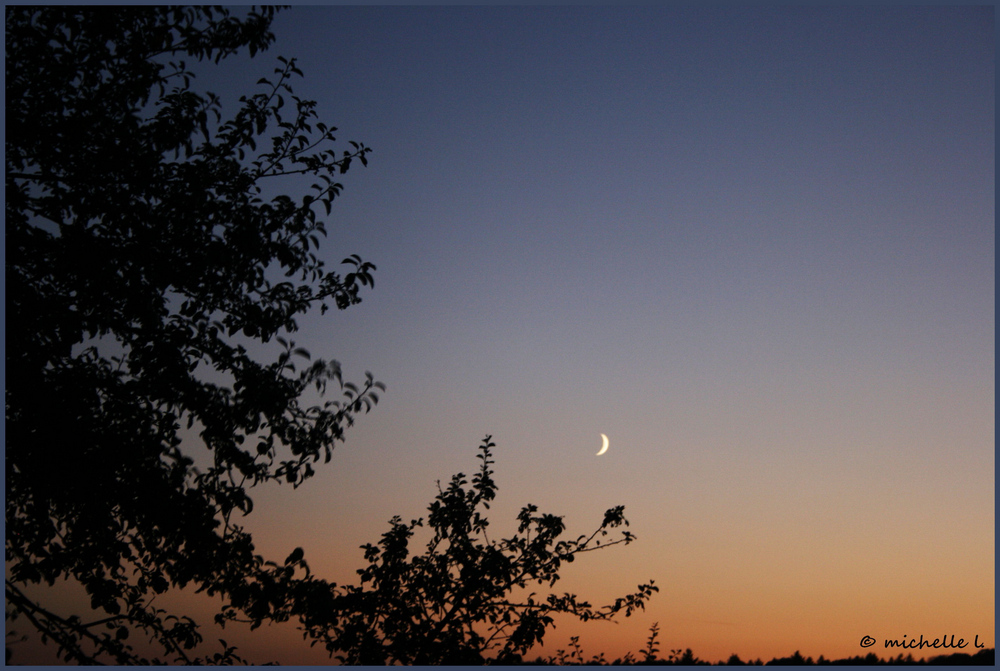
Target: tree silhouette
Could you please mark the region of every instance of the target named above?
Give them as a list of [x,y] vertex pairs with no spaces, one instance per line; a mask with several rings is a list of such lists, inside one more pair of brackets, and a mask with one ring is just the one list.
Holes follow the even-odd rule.
[[[309,361],[309,353],[281,336],[296,331],[296,316],[314,307],[343,309],[360,301],[359,287],[372,286],[374,265],[350,255],[346,276],[327,271],[315,251],[325,230],[316,208],[327,211],[342,187],[334,179],[370,151],[357,142],[341,153],[331,149],[334,130],[315,120],[315,103],[294,97],[289,81],[299,70],[285,59],[260,93],[242,98],[237,114],[223,121],[219,98],[191,90],[192,73],[179,57],[218,61],[244,48],[252,55],[271,45],[273,9],[253,9],[242,18],[209,7],[6,7],[6,502],[7,616],[22,617],[57,644],[66,660],[130,663],[142,660],[126,643],[130,630],[143,629],[174,660],[186,662],[201,637],[191,619],[169,616],[151,602],[172,584],[226,596],[236,609],[260,608],[252,593],[264,564],[233,514],[252,510],[248,487],[276,479],[296,486],[313,474],[313,463],[329,454],[356,415],[378,401],[371,374],[359,387],[343,380],[337,362]],[[98,615],[90,622],[53,613],[28,595],[25,585],[70,577],[83,584]],[[287,175],[306,175],[314,182],[307,196],[262,198],[262,183]],[[313,387],[321,393],[333,381],[343,389],[342,399],[308,406],[305,393]],[[250,352],[273,340],[281,347],[274,361],[262,362]],[[206,449],[197,454],[181,450],[199,440]]]
[[[506,539],[490,539],[486,512],[497,491],[492,471],[492,443],[488,435],[479,448],[480,469],[469,481],[463,473],[456,474],[428,507],[427,525],[432,533],[424,554],[410,555],[410,541],[418,527],[425,526],[422,518],[406,523],[394,516],[378,544],[363,545],[368,566],[359,571],[360,585],[338,587],[312,577],[300,549],[295,551],[282,566],[272,564],[270,582],[278,593],[292,594],[279,618],[299,617],[307,636],[322,644],[344,664],[481,664],[487,661],[514,663],[535,644],[541,643],[556,614],[568,614],[582,621],[612,619],[623,613],[627,618],[659,589],[651,582],[599,609],[569,593],[540,596],[527,590],[536,585],[555,586],[563,564],[573,562],[578,554],[632,542],[636,537],[626,530],[613,540],[602,542],[611,529],[628,525],[622,506],[609,509],[595,532],[572,540],[558,540],[565,528],[561,516],[538,514],[536,505],[525,505],[517,516],[517,533]],[[233,608],[224,615],[230,619],[240,619]],[[292,577],[299,570],[306,572],[303,578]]]
[[[526,506],[514,537],[492,542],[483,513],[495,495],[488,438],[471,485],[459,473],[432,503],[427,523],[434,535],[425,554],[410,558],[407,543],[421,522],[396,519],[378,544],[367,546],[360,587],[339,587],[311,576],[300,548],[279,565],[261,558],[236,517],[252,512],[251,487],[273,481],[299,486],[330,453],[359,413],[370,410],[383,386],[369,374],[360,386],[343,381],[338,363],[316,360],[290,340],[298,316],[312,309],[345,308],[360,302],[359,288],[373,286],[374,265],[349,255],[344,276],[327,270],[317,251],[325,229],[316,209],[327,212],[342,186],[334,179],[370,152],[362,143],[338,152],[331,148],[335,130],[316,120],[315,103],[295,97],[289,82],[299,71],[289,59],[225,121],[219,98],[191,90],[193,75],[179,56],[216,62],[244,48],[252,55],[271,45],[273,9],[252,9],[239,19],[226,9],[203,7],[6,7],[6,505],[6,618],[28,623],[68,661],[87,663],[230,663],[242,660],[231,646],[201,658],[195,652],[203,638],[194,620],[154,606],[155,596],[185,585],[223,600],[217,623],[298,620],[309,636],[349,663],[482,661],[488,653],[511,662],[542,638],[556,613],[569,613],[583,620],[629,615],[656,591],[652,583],[600,610],[572,595],[519,595],[533,583],[555,584],[562,564],[598,547],[598,537],[626,523],[622,508],[612,508],[592,536],[561,542],[562,519]],[[66,615],[40,601],[31,586],[71,578],[85,588],[95,613]],[[309,195],[263,197],[268,179],[304,175],[312,180]],[[341,398],[308,405],[309,394],[324,395],[330,382],[339,385]],[[129,644],[137,632],[155,645],[151,658]],[[626,531],[606,547],[634,538]]]

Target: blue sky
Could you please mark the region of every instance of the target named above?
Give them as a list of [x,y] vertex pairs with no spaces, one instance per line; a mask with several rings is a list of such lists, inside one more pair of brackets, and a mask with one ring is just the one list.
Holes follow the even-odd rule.
[[[886,636],[943,627],[992,636],[994,519],[994,29],[992,8],[838,7],[715,8],[593,7],[298,7],[277,16],[275,48],[251,66],[227,65],[227,86],[245,93],[276,53],[296,57],[305,77],[294,85],[342,135],[374,147],[370,167],[351,171],[330,220],[329,260],[356,253],[378,265],[375,290],[349,312],[304,320],[296,340],[316,354],[337,358],[355,380],[367,369],[389,386],[380,406],[353,429],[329,466],[299,493],[260,494],[258,539],[277,556],[300,543],[329,574],[348,581],[362,559],[356,546],[379,537],[389,516],[417,517],[435,494],[434,481],[474,467],[474,447],[487,432],[497,441],[497,529],[506,529],[524,502],[566,516],[571,534],[585,532],[613,505],[625,504],[639,543],[593,556],[565,585],[600,602],[652,577],[665,588],[646,615],[619,629],[579,631],[612,657],[640,647],[653,620],[671,628],[664,647],[691,646],[703,657],[858,654],[855,628]],[[569,625],[552,633],[552,649],[568,643]],[[600,432],[609,435],[612,448],[599,459]]]

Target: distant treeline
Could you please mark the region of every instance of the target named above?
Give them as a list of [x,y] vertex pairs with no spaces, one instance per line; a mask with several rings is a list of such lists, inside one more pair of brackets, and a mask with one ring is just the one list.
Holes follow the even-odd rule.
[[830,660],[821,655],[815,660],[811,657],[803,657],[797,650],[791,657],[773,658],[766,663],[761,660],[745,661],[735,654],[731,655],[727,661],[711,662],[697,659],[690,648],[683,652],[676,650],[667,660],[659,659],[638,661],[631,655],[609,662],[601,655],[584,662],[564,656],[545,659],[539,658],[530,663],[536,665],[561,665],[565,664],[580,665],[756,665],[823,665],[828,664],[851,665],[899,664],[962,665],[974,665],[995,666],[995,649],[982,649],[973,654],[957,653],[936,656],[925,659],[914,659],[911,654],[883,659],[872,653],[839,659]]

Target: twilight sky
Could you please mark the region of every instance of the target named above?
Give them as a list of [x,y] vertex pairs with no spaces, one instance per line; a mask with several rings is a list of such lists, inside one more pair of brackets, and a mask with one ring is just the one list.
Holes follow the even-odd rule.
[[[219,92],[229,111],[282,56],[295,57],[306,78],[294,82],[296,95],[319,102],[320,118],[373,148],[369,167],[348,172],[322,250],[334,265],[351,252],[377,264],[375,289],[350,311],[307,318],[293,339],[317,356],[338,359],[356,382],[370,369],[389,389],[306,487],[261,490],[247,523],[264,555],[279,560],[301,544],[315,573],[338,582],[354,582],[364,543],[377,541],[391,516],[423,517],[441,479],[476,469],[475,449],[485,434],[493,434],[499,498],[491,516],[493,535],[511,535],[522,504],[565,516],[568,538],[592,531],[610,506],[623,504],[638,542],[581,557],[555,586],[602,604],[653,578],[661,589],[647,611],[617,625],[559,623],[540,652],[551,654],[579,633],[585,653],[614,658],[643,647],[650,624],[659,622],[661,652],[689,646],[700,659],[875,654],[886,656],[883,639],[951,634],[994,645],[994,19],[992,7],[760,7],[325,7],[298,7],[277,15],[273,50],[199,75],[196,86]],[[274,630],[239,642],[246,655],[303,663],[327,661],[295,635]],[[602,431],[611,438],[608,453],[596,458]],[[859,647],[864,634],[878,639],[871,649]]]
[[[370,167],[347,174],[325,248],[333,264],[351,252],[377,264],[376,286],[356,309],[305,321],[295,340],[315,354],[337,358],[354,380],[370,370],[389,387],[378,408],[353,428],[331,464],[303,489],[262,492],[249,522],[264,553],[280,558],[301,544],[314,569],[339,583],[363,565],[360,545],[380,538],[391,515],[423,516],[440,480],[476,469],[475,448],[487,433],[494,435],[500,498],[492,516],[494,534],[514,532],[514,514],[526,502],[565,517],[570,537],[593,530],[606,508],[623,503],[639,542],[588,556],[566,569],[561,587],[602,604],[652,577],[661,588],[647,612],[620,624],[562,625],[547,636],[550,653],[579,633],[585,652],[617,656],[642,647],[650,623],[660,622],[662,651],[689,646],[703,659],[813,655],[887,654],[882,639],[953,634],[994,644],[994,21],[992,8],[940,8],[364,7],[299,7],[278,15],[275,48],[248,66],[232,63],[222,95],[246,93],[279,54],[296,57],[306,76],[294,85],[342,135],[374,147]],[[612,440],[608,453],[596,458],[602,431]],[[880,641],[867,651],[858,644],[864,634]]]

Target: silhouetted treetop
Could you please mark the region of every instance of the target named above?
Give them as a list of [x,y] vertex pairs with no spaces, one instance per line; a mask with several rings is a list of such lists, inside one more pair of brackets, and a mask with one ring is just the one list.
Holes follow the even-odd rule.
[[[347,150],[334,151],[334,129],[316,120],[315,103],[295,97],[289,81],[300,73],[292,60],[279,59],[280,67],[227,118],[217,97],[195,91],[185,58],[217,61],[244,48],[253,54],[271,45],[274,8],[252,9],[239,16],[221,7],[6,7],[6,447],[7,603],[58,643],[69,660],[92,661],[102,655],[120,663],[140,661],[125,643],[128,628],[109,633],[70,624],[31,600],[19,586],[71,577],[82,583],[110,626],[140,627],[159,639],[170,658],[184,661],[200,635],[186,619],[166,621],[151,599],[173,584],[226,595],[236,609],[259,607],[246,587],[263,566],[249,537],[232,518],[253,508],[246,488],[272,479],[297,485],[314,473],[312,463],[329,454],[357,413],[370,408],[381,385],[369,375],[360,386],[342,380],[338,363],[314,360],[287,337],[297,329],[296,317],[314,307],[343,309],[360,301],[359,287],[372,286],[374,265],[349,255],[346,275],[329,271],[316,250],[326,229],[317,212],[327,213],[342,186],[334,180],[357,160],[365,165],[368,148],[352,142]],[[303,175],[303,195],[262,196],[264,181],[282,175]],[[331,381],[343,390],[342,398],[309,406],[303,396],[310,388],[323,392]],[[274,360],[259,361],[260,344],[274,340],[281,350]]]
[[[242,660],[226,642],[214,656],[197,656],[202,636],[195,621],[156,606],[156,596],[186,586],[220,599],[216,623],[297,620],[307,637],[347,663],[430,663],[515,661],[543,638],[558,613],[605,621],[640,610],[657,589],[651,582],[599,609],[571,594],[535,594],[554,586],[564,565],[582,553],[632,542],[622,506],[609,509],[594,533],[563,541],[564,520],[525,505],[510,538],[491,538],[485,512],[496,495],[489,436],[480,448],[481,466],[470,480],[458,473],[430,504],[426,524],[432,534],[424,553],[410,554],[410,540],[424,521],[394,518],[378,543],[366,545],[359,585],[338,586],[311,575],[302,547],[293,549],[282,564],[262,558],[238,520],[252,511],[251,487],[270,482],[301,484],[384,388],[369,372],[361,385],[343,380],[338,362],[315,360],[292,340],[297,318],[311,309],[346,308],[361,301],[360,288],[373,286],[373,265],[351,254],[344,275],[328,270],[318,250],[332,202],[342,189],[336,178],[370,153],[360,142],[334,151],[334,129],[318,121],[314,103],[294,96],[290,81],[301,72],[287,59],[227,116],[217,96],[196,91],[185,58],[216,61],[245,48],[252,54],[271,45],[273,9],[250,9],[241,16],[217,7],[6,7],[6,453],[6,614],[57,644],[60,658],[83,663],[230,663]],[[75,580],[86,590],[94,613],[66,614],[40,600],[34,584]],[[268,179],[295,175],[304,180],[302,194],[264,195]],[[132,647],[133,634],[156,645],[152,652]],[[340,388],[337,400],[322,400],[330,383]]]
[[[629,543],[636,538],[624,531],[607,541],[612,530],[628,524],[621,506],[610,509],[593,533],[561,541],[565,526],[560,516],[537,513],[537,506],[525,505],[517,516],[517,532],[507,538],[489,536],[486,512],[498,489],[493,479],[492,441],[488,435],[479,448],[480,467],[470,480],[462,473],[457,473],[429,506],[426,524],[432,533],[422,553],[411,552],[411,541],[417,529],[425,525],[424,518],[405,523],[396,515],[378,543],[363,546],[368,566],[358,571],[360,584],[338,586],[313,578],[302,556],[297,554],[282,566],[273,565],[271,580],[294,595],[284,617],[299,617],[307,636],[322,644],[344,664],[483,664],[490,660],[514,664],[535,645],[543,642],[545,632],[554,625],[554,615],[570,615],[582,621],[611,620],[641,610],[658,588],[651,582],[603,607],[596,607],[570,593],[540,595],[534,590],[552,588],[560,578],[561,568],[582,553]],[[304,570],[305,578],[293,578],[294,570]],[[240,619],[234,609],[227,614],[232,619]]]

